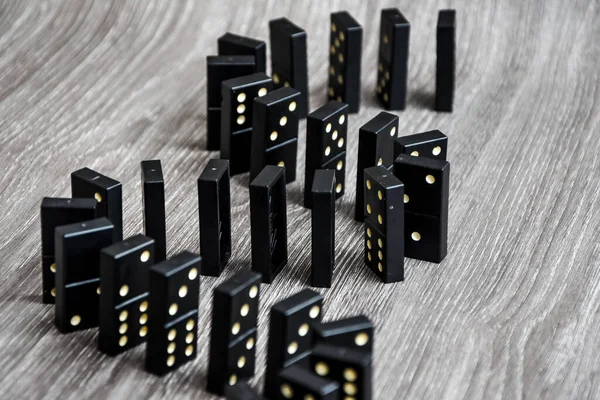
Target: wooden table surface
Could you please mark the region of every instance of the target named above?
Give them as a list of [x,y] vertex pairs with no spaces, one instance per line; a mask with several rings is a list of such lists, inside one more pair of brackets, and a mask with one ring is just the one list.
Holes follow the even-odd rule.
[[[347,194],[338,202],[336,241],[337,264],[333,287],[324,291],[326,320],[364,313],[376,323],[374,399],[437,399],[598,398],[600,394],[600,84],[600,7],[598,1],[363,1],[111,0],[7,0],[0,2],[0,303],[0,399],[177,398],[212,399],[205,391],[212,288],[236,271],[250,267],[248,175],[232,177],[233,257],[223,277],[201,279],[199,358],[161,379],[143,371],[144,346],[112,359],[97,351],[96,329],[62,336],[53,325],[54,307],[42,304],[39,206],[43,196],[70,196],[69,173],[85,165],[123,182],[125,237],[142,231],[140,160],[161,158],[166,180],[168,253],[199,249],[196,181],[206,162],[219,154],[206,151],[206,97],[205,56],[216,53],[216,38],[228,31],[268,40],[268,20],[285,15],[307,30],[311,110],[324,103],[327,88],[329,12],[347,8],[364,27],[362,110],[349,120]],[[448,255],[440,265],[407,259],[404,283],[383,285],[364,267],[361,225],[353,221],[358,128],[381,111],[374,99],[380,8],[397,6],[411,22],[408,107],[400,116],[400,135],[438,128],[449,136],[449,160],[452,164]],[[305,125],[301,122],[297,181],[288,185],[289,264],[273,285],[262,287],[255,386],[262,386],[267,344],[268,310],[273,303],[306,287],[310,269],[310,213],[302,207]],[[457,81],[454,114],[431,111],[435,85],[435,30],[438,8],[457,8]]]

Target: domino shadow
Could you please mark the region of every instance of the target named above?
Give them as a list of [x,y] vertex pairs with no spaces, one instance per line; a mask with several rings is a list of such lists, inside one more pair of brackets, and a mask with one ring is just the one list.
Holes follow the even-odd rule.
[[435,111],[435,93],[430,92],[423,88],[421,88],[416,90],[412,96],[411,101],[417,108]]

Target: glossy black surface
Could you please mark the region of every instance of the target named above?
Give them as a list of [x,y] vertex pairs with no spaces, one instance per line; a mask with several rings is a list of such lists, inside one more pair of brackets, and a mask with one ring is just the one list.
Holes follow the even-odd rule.
[[55,232],[56,290],[55,323],[61,333],[66,333],[98,326],[99,310],[100,275],[100,251],[114,242],[114,226],[106,217],[101,218],[57,227]]
[[164,181],[161,162],[160,160],[147,160],[141,162],[142,198],[143,203],[144,227],[144,231],[146,235],[154,239],[155,243],[154,253],[155,261],[160,262],[166,259],[166,221]]
[[148,331],[148,310],[149,270],[155,259],[155,240],[147,236],[137,235],[124,241],[115,243],[100,252],[100,287],[99,336],[98,346],[101,351],[110,355],[116,355],[145,342]]
[[219,276],[225,267],[231,255],[231,214],[229,160],[211,159],[208,163],[198,179],[198,201],[200,236],[200,251],[202,258],[202,275]]
[[312,345],[312,323],[320,321],[322,316],[323,296],[312,290],[306,289],[279,302],[272,306],[270,320],[265,387],[264,394],[269,398],[276,398],[278,392],[277,379],[279,373],[282,368],[286,368],[294,364],[307,365]]
[[311,286],[320,287],[331,287],[335,260],[335,191],[336,183],[334,170],[316,170],[312,186],[311,245]]
[[287,218],[286,193],[285,168],[267,165],[263,170],[250,184],[250,205],[252,260],[252,270],[262,274],[262,283],[271,283],[287,263],[288,254],[287,249]]
[[200,286],[199,276],[201,267],[201,256],[185,251],[173,257],[151,267],[149,277],[149,316],[145,366],[147,371],[157,375],[163,375],[194,359],[197,352],[196,348]]

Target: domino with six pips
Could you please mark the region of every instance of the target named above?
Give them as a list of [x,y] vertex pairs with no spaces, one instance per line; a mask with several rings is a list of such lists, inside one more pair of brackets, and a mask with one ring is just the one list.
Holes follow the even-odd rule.
[[149,279],[148,314],[149,312],[146,352],[146,370],[156,375],[163,375],[194,359],[197,353],[196,343],[197,339],[198,313],[200,285],[199,274],[201,263],[201,257],[192,253],[185,251],[150,268]]
[[404,184],[388,170],[380,166],[376,166],[365,169],[364,174],[365,206],[364,210],[365,220],[364,224],[365,254],[365,264],[385,283],[391,283],[404,280]]
[[355,220],[361,222],[364,220],[364,169],[374,166],[381,166],[388,170],[393,167],[394,157],[394,141],[397,136],[398,130],[398,117],[392,113],[382,112],[362,126],[359,131],[359,138],[357,168],[356,195],[355,202]]
[[379,57],[377,81],[377,97],[386,109],[391,110],[404,110],[406,106],[409,48],[410,24],[398,9],[384,9],[381,13],[381,21],[380,38]]
[[266,72],[266,42],[228,32],[218,38],[218,55],[250,55],[255,57],[256,63],[256,71],[264,73]]
[[150,266],[154,264],[155,248],[155,240],[142,235],[137,235],[124,241],[115,243],[103,249],[100,253],[100,290],[99,327],[99,349],[103,352],[110,355],[116,355],[132,348],[144,342],[148,333],[149,306],[148,297],[148,280]]
[[362,42],[363,30],[361,25],[346,11],[331,13],[330,53],[329,60],[330,64],[329,69],[329,81],[328,96],[330,100],[336,100],[348,104],[349,108],[349,112],[354,113],[358,112],[360,108],[361,76],[361,64]]

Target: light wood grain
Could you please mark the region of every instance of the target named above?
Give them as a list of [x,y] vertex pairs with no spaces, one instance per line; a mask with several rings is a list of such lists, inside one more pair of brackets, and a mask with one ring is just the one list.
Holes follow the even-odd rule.
[[[199,249],[196,180],[208,159],[219,155],[204,150],[206,110],[205,56],[216,52],[216,40],[225,30],[268,40],[268,20],[285,15],[308,31],[311,110],[326,100],[329,12],[347,8],[364,27],[362,111],[349,119],[347,194],[338,204],[336,249],[337,263],[333,288],[325,291],[327,319],[366,313],[376,324],[374,399],[435,399],[598,398],[600,394],[600,145],[599,122],[600,7],[597,1],[368,1],[110,0],[7,0],[0,3],[0,325],[0,398],[131,398],[213,398],[205,392],[212,288],[250,263],[248,176],[232,178],[233,259],[222,278],[201,278],[199,358],[162,379],[143,371],[144,346],[112,359],[98,352],[95,330],[61,336],[53,325],[54,309],[41,303],[40,233],[39,207],[42,196],[69,196],[69,172],[86,165],[123,182],[125,237],[142,231],[140,160],[160,157],[165,172],[169,253]],[[361,225],[352,221],[358,128],[380,111],[374,99],[380,8],[398,6],[412,23],[408,109],[399,114],[401,135],[438,128],[450,137],[449,159],[452,165],[448,256],[441,266],[408,259],[405,283],[382,285],[362,264]],[[289,265],[272,286],[263,286],[259,318],[258,365],[254,386],[262,386],[270,305],[308,285],[310,261],[310,214],[301,207],[306,124],[300,123],[299,181],[288,185]],[[435,71],[435,28],[438,8],[457,8],[457,84],[454,114],[432,112]]]

